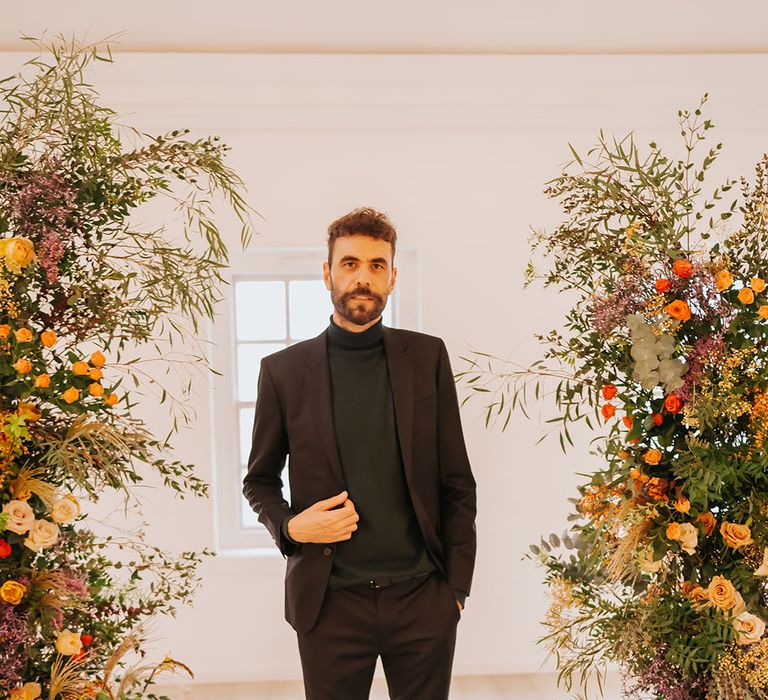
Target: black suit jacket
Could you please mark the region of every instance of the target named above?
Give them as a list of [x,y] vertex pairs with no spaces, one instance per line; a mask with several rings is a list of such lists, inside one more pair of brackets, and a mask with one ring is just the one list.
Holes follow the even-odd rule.
[[[285,584],[285,618],[298,631],[308,631],[315,623],[323,601],[333,561],[336,544],[292,544],[281,535],[282,519],[347,489],[336,443],[325,331],[315,338],[296,344],[263,359],[261,363],[251,449],[243,493],[287,560]],[[383,327],[383,337],[393,397],[395,417],[407,486],[424,541],[433,561],[453,590],[470,592],[476,549],[475,517],[476,511],[475,483],[466,452],[453,377],[445,345],[440,338],[411,331]],[[283,497],[281,473],[289,453],[290,506]]]

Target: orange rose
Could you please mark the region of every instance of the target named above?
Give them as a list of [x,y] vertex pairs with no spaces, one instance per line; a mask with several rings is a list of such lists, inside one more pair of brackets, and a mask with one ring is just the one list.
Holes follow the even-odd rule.
[[702,514],[697,517],[697,521],[702,524],[703,527],[707,536],[711,536],[716,529],[717,521],[715,517],[711,512],[707,511],[708,512]]
[[753,543],[749,526],[727,522],[722,522],[720,529],[721,534],[727,546],[736,549]]
[[675,319],[682,321],[688,321],[691,316],[691,312],[687,303],[681,300],[677,300],[664,307],[666,312]]
[[7,339],[10,335],[11,330],[9,325],[7,324],[1,324],[0,327],[0,339]]
[[726,578],[721,576],[714,576],[710,582],[707,591],[709,602],[713,605],[722,610],[726,611],[733,610],[735,615],[745,605],[741,596],[730,581]]
[[666,535],[669,540],[675,541],[679,539],[682,533],[682,529],[680,523],[673,522],[668,524],[666,528]]
[[658,293],[664,293],[668,291],[671,287],[671,282],[665,278],[661,278],[655,281],[655,288]]
[[106,363],[106,358],[101,352],[97,351],[91,355],[90,362],[93,366],[100,368]]
[[768,306],[766,305],[761,305],[758,309],[757,313],[759,317],[763,319],[768,318]]
[[51,380],[49,375],[45,374],[41,374],[36,376],[35,383],[35,387],[46,388],[50,386]]
[[750,280],[750,286],[752,290],[756,293],[760,293],[764,291],[766,284],[765,280],[759,277],[755,277]]
[[639,480],[641,477],[641,472],[637,467],[634,467],[630,470],[629,475],[633,480]]
[[668,412],[673,414],[677,413],[681,410],[682,406],[682,402],[676,394],[672,393],[667,396],[664,402],[664,407]]
[[17,342],[31,342],[33,335],[30,329],[24,328],[20,328],[14,332],[15,337]]
[[617,393],[617,389],[613,384],[608,384],[603,386],[601,390],[602,395],[605,400],[609,401],[615,397]]
[[[666,492],[669,487],[669,482],[665,479],[654,477],[647,480],[648,485],[647,490],[649,495],[656,500],[664,501],[668,501],[669,499]],[[645,478],[647,475],[643,475]]]
[[631,429],[633,423],[633,419],[630,415],[626,415],[622,417],[622,422],[625,426],[627,429]]
[[104,392],[104,388],[98,382],[94,382],[88,386],[88,390],[90,395],[96,397],[102,396]]
[[97,381],[103,378],[103,372],[99,369],[94,367],[89,370],[88,375],[91,380]]
[[13,366],[17,371],[18,373],[22,374],[30,372],[32,368],[32,365],[30,361],[22,358],[17,361]]
[[657,413],[652,413],[651,417],[655,426],[660,426],[663,422],[663,418],[661,414]]
[[44,346],[48,348],[52,347],[56,343],[58,338],[57,333],[53,331],[47,330],[40,334],[40,339]]
[[723,291],[731,286],[734,280],[733,276],[728,270],[722,270],[716,274],[716,285],[718,290],[722,292]]
[[74,387],[69,387],[61,396],[66,403],[70,404],[78,400],[80,396],[80,391]]
[[741,303],[746,305],[754,303],[754,294],[752,290],[745,287],[740,290],[738,294],[738,298]]
[[650,465],[658,465],[661,460],[661,456],[662,456],[660,451],[654,448],[647,450],[643,456],[643,460]]
[[672,267],[673,271],[679,278],[684,279],[690,278],[692,276],[693,266],[691,262],[685,259],[679,259],[674,262]]
[[90,368],[89,368],[87,363],[83,361],[78,361],[73,363],[71,367],[72,372],[77,375],[84,375],[88,374]]
[[697,584],[691,591],[689,596],[694,607],[700,608],[709,606],[710,604],[709,596],[706,589]]
[[119,400],[117,395],[113,393],[112,393],[104,397],[104,403],[109,406],[113,406],[118,403]]
[[609,419],[615,415],[615,406],[611,404],[604,404],[601,409],[602,415],[605,421],[609,420]]
[[684,514],[689,512],[691,505],[689,500],[686,497],[682,496],[675,502],[674,506],[677,511]]

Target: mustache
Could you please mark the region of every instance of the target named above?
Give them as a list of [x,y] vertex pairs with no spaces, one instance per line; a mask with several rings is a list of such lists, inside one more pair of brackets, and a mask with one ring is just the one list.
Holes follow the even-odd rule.
[[344,302],[351,300],[352,297],[356,295],[363,295],[368,296],[375,300],[379,302],[383,301],[382,296],[368,289],[361,288],[357,288],[357,289],[344,293],[341,298]]

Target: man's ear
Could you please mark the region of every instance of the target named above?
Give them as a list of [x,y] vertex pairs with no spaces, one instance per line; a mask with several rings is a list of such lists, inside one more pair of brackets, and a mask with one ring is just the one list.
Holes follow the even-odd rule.
[[325,284],[327,290],[331,291],[330,276],[330,266],[328,262],[324,260],[323,265],[323,277]]
[[392,271],[392,275],[390,283],[390,285],[388,293],[391,294],[394,288],[396,280],[397,272],[397,268],[393,266]]

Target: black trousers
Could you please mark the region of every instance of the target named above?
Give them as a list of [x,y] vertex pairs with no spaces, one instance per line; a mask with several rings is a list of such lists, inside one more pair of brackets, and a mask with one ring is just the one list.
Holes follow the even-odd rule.
[[457,626],[461,614],[452,592],[439,572],[378,589],[362,585],[327,591],[318,620],[310,631],[297,634],[307,700],[368,700],[377,658],[381,656],[391,700],[448,700]]

